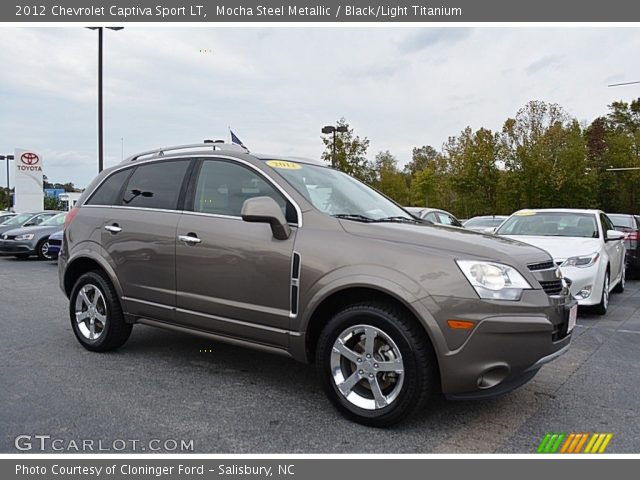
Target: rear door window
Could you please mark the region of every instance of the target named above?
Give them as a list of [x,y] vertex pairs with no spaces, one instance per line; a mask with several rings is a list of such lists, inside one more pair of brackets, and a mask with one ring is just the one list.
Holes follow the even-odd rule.
[[157,209],[174,210],[178,209],[178,203],[184,178],[190,163],[188,159],[155,162],[138,166],[130,176],[120,202],[116,202],[124,206]]
[[118,196],[132,169],[128,168],[117,172],[111,175],[100,185],[87,202],[87,205],[112,205],[120,203],[120,199]]

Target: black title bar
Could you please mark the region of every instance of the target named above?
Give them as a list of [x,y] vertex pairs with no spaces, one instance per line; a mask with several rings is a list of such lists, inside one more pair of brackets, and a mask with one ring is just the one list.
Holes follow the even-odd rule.
[[301,0],[288,2],[275,0],[128,0],[1,0],[0,5],[0,22],[80,22],[84,23],[129,22],[335,22],[422,22],[426,23],[443,22],[640,22],[640,2],[627,0],[583,0],[579,1],[557,0],[397,0],[393,1],[371,0]]

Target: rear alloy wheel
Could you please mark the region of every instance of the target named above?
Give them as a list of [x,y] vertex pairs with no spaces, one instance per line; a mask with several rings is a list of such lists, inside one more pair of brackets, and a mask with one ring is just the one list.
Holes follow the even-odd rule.
[[386,427],[398,422],[423,406],[436,385],[435,355],[425,332],[403,311],[386,305],[360,304],[346,308],[335,315],[327,325],[319,338],[316,356],[317,369],[327,396],[343,415],[359,423],[377,427]]
[[596,313],[600,315],[604,315],[607,313],[609,302],[609,273],[608,270],[605,274],[605,278],[603,283],[603,287],[601,301],[595,308]]
[[621,273],[621,278],[614,288],[612,293],[620,293],[624,292],[625,287],[626,283],[626,269],[623,265],[622,275]]
[[124,344],[130,336],[132,325],[125,322],[123,313],[116,293],[109,279],[101,272],[93,271],[84,274],[77,281],[72,290],[70,297],[70,319],[74,333],[79,342],[87,349],[93,351],[107,351],[115,349]]
[[36,248],[36,252],[39,260],[54,260],[54,255],[49,252],[49,246],[48,237],[39,242]]

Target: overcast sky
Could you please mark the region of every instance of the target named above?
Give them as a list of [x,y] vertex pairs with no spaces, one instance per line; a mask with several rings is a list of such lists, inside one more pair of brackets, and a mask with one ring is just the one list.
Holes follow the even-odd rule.
[[[587,122],[604,113],[611,100],[640,98],[640,85],[607,89],[607,83],[640,80],[640,29],[634,28],[272,28],[127,28],[120,32],[105,31],[105,165],[110,166],[121,161],[121,139],[124,139],[124,156],[159,146],[197,142],[207,138],[228,138],[228,124],[250,149],[261,152],[318,157],[322,150],[320,128],[345,116],[357,134],[371,139],[370,159],[380,150],[390,150],[403,164],[410,159],[412,147],[430,144],[439,149],[449,136],[458,134],[464,127],[500,129],[505,120],[531,99],[557,102],[578,119]],[[31,148],[44,154],[45,173],[53,183],[70,181],[84,187],[96,173],[96,103],[97,33],[81,28],[0,28],[0,154],[12,153],[15,147]],[[5,185],[5,165],[0,165],[0,184]]]

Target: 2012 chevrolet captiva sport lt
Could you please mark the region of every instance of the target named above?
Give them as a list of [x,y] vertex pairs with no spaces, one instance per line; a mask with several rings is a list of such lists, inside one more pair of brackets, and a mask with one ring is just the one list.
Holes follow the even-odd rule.
[[452,399],[482,398],[507,392],[530,380],[543,365],[568,349],[576,316],[576,304],[551,256],[543,250],[518,242],[456,228],[433,225],[412,216],[388,198],[346,174],[314,161],[252,154],[234,145],[207,143],[161,149],[139,154],[99,174],[67,217],[59,263],[60,286],[69,299],[71,325],[79,342],[90,351],[108,351],[123,346],[136,322],[284,354],[304,362],[314,362],[327,397],[346,417],[372,426],[388,426],[424,407],[431,393],[439,390]]

